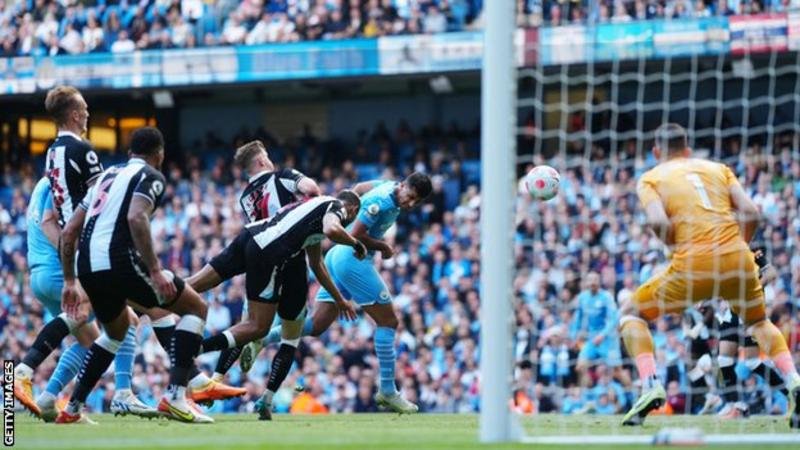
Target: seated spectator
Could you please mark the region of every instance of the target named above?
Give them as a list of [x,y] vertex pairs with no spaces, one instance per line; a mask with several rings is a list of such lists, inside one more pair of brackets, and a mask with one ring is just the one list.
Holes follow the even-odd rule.
[[83,28],[82,36],[84,49],[89,52],[93,52],[104,51],[104,34],[103,30],[99,25],[95,16],[92,14],[88,16],[86,27]]
[[430,6],[423,20],[423,29],[426,34],[444,33],[447,29],[447,17],[435,6]]
[[117,40],[111,44],[110,51],[113,53],[127,53],[132,52],[136,49],[136,45],[128,36],[128,32],[125,30],[121,30],[117,36]]
[[191,47],[190,40],[193,40],[194,31],[191,25],[184,20],[183,16],[179,15],[176,10],[172,14],[173,17],[170,24],[171,34],[171,44],[175,47]]
[[75,24],[68,22],[66,26],[66,30],[60,41],[60,47],[70,54],[77,54],[83,52],[85,48],[85,45],[80,34],[76,29]]
[[236,45],[244,43],[247,32],[247,30],[241,21],[240,14],[234,13],[227,21],[222,34],[222,43],[230,45]]

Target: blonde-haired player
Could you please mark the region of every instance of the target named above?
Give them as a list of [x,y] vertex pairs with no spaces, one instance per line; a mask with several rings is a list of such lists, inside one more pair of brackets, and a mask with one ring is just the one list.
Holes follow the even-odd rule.
[[685,130],[677,124],[666,124],[656,130],[653,152],[660,163],[641,177],[637,187],[637,194],[645,211],[647,224],[656,235],[673,250],[673,257],[667,270],[653,277],[636,291],[632,299],[621,306],[620,331],[629,355],[634,358],[642,383],[642,394],[623,419],[623,425],[640,425],[650,411],[662,405],[666,399],[665,390],[656,376],[653,340],[647,324],[663,314],[680,313],[689,303],[711,298],[724,298],[742,319],[763,352],[769,356],[783,377],[789,393],[790,427],[800,428],[800,379],[783,335],[766,317],[764,297],[753,255],[748,244],[760,222],[760,214],[730,169],[723,164],[692,157]]

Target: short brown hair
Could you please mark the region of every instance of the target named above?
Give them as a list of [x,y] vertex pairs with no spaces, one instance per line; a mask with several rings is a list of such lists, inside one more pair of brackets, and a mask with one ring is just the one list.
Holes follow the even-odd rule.
[[668,123],[659,127],[655,132],[655,145],[663,151],[667,150],[667,154],[674,154],[683,151],[688,145],[688,140],[686,130],[678,124],[674,123]]
[[242,169],[247,170],[255,157],[261,152],[266,152],[266,148],[261,140],[253,140],[237,148],[234,158],[234,163]]
[[71,86],[58,86],[48,91],[45,101],[45,109],[53,118],[57,125],[62,125],[67,121],[69,112],[74,108],[78,107],[78,103],[76,99],[76,95],[80,95],[80,91]]

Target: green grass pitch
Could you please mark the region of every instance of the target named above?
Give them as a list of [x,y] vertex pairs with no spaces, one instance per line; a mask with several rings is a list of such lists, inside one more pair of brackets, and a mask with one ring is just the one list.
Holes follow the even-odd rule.
[[[424,415],[402,416],[383,414],[309,416],[276,415],[274,422],[259,422],[253,414],[215,416],[217,423],[209,425],[188,425],[161,419],[147,420],[134,417],[114,417],[110,415],[91,415],[100,424],[96,426],[75,425],[65,426],[44,423],[19,413],[16,417],[16,449],[184,449],[188,450],[291,449],[411,449],[415,450],[432,449],[569,449],[575,446],[540,446],[520,444],[498,445],[482,445],[477,442],[478,417],[474,415]],[[650,417],[643,428],[632,429],[619,427],[620,417],[542,415],[523,418],[522,423],[530,435],[599,435],[641,433],[651,435],[662,427],[699,426],[707,433],[785,433],[790,431],[784,419],[777,417],[755,417],[745,421],[721,421],[713,417]],[[618,446],[587,446],[587,449],[629,449],[653,447]],[[764,449],[764,445],[752,446],[736,446],[735,449]],[[798,448],[783,445],[768,448]]]

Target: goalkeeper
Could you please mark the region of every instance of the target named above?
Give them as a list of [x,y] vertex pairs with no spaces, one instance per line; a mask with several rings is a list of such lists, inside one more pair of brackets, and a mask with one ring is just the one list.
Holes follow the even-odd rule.
[[764,294],[758,278],[758,270],[748,245],[760,221],[758,209],[747,195],[730,169],[722,164],[691,157],[685,130],[677,124],[666,124],[656,130],[653,152],[659,164],[644,174],[638,182],[637,193],[645,212],[647,224],[657,237],[673,249],[673,258],[667,270],[655,276],[637,290],[631,301],[621,306],[620,332],[628,352],[635,361],[642,383],[642,394],[623,418],[623,425],[641,425],[649,412],[666,403],[666,393],[656,374],[653,339],[647,324],[664,314],[679,313],[686,307],[687,299],[694,302],[717,297],[727,300],[743,321],[763,352],[769,356],[782,376],[789,393],[790,427],[800,428],[800,378],[783,335],[766,317]]

